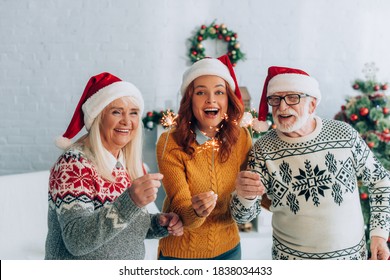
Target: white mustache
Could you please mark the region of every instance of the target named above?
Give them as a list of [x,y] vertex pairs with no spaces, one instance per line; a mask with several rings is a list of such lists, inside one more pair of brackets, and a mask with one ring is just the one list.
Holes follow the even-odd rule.
[[297,116],[299,115],[295,112],[296,111],[289,109],[287,109],[283,111],[279,111],[279,110],[275,113],[279,116],[280,115],[292,115],[296,117]]

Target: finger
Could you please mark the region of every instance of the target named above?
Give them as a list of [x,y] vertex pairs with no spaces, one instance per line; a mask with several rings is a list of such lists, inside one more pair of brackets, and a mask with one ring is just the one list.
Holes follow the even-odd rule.
[[214,195],[207,197],[201,200],[196,200],[198,201],[193,202],[193,208],[197,210],[202,211],[206,209],[216,201],[218,196],[216,195],[218,194],[214,194]]
[[371,260],[377,260],[377,251],[375,248],[373,251],[372,249],[371,256]]
[[178,215],[174,214],[175,213],[170,213],[171,219],[169,222],[169,226],[168,224],[169,227],[173,227],[178,224],[179,219]]
[[158,173],[151,173],[147,174],[136,179],[135,181],[137,181],[141,183],[152,180],[162,180],[164,176],[162,175],[164,174]]
[[161,213],[159,220],[159,224],[162,226],[166,226],[166,225],[168,221],[168,219],[164,213]]
[[193,196],[191,200],[193,203],[197,203],[197,202],[213,198],[213,196],[216,194],[212,191],[207,192],[201,193],[200,193],[196,195]]
[[168,227],[168,230],[172,232],[174,232],[179,231],[182,227],[182,223],[180,221],[176,221],[178,222],[173,225]]
[[161,185],[161,182],[156,180],[152,180],[148,181],[144,181],[141,188],[142,192],[153,191],[158,191],[158,189]]
[[237,189],[237,193],[241,195],[241,194],[256,195],[260,195],[260,196],[264,194],[265,193],[265,189],[260,187],[244,187],[246,188],[242,188],[238,190]]
[[201,215],[199,216],[208,216],[215,207],[216,206],[216,202],[217,198],[215,197],[213,200],[209,201],[206,203],[204,203],[198,207],[197,213]]
[[248,185],[251,186],[261,186],[262,184],[260,180],[261,179],[245,178],[241,178],[237,180],[237,183],[242,186]]
[[201,212],[201,215],[204,216],[208,216],[214,209],[216,205],[216,202],[213,203]]
[[239,174],[239,178],[247,178],[255,180],[260,180],[260,176],[259,174],[252,171],[241,171]]
[[149,201],[149,203],[156,200],[157,196],[158,190],[157,188],[151,188],[147,190],[146,190],[143,195],[144,198]]

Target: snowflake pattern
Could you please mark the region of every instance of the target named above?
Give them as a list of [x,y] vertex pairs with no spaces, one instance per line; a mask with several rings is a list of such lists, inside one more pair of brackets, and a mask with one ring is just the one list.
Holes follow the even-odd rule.
[[318,195],[325,196],[325,190],[329,189],[328,185],[331,181],[331,176],[324,174],[327,170],[320,170],[317,164],[313,170],[310,161],[306,160],[305,163],[305,170],[299,169],[299,175],[293,177],[298,180],[293,183],[293,191],[299,191],[298,195],[300,196],[303,195],[307,202],[311,196],[314,205],[317,206],[321,203]]
[[[332,120],[322,120],[322,130],[316,137],[304,142],[287,141],[279,137],[275,130],[271,130],[256,142],[249,155],[249,169],[260,174],[268,196],[271,200],[275,221],[277,221],[275,214],[291,212],[292,221],[295,217],[305,215],[307,211],[312,211],[316,208],[327,207],[332,203],[339,209],[344,208],[349,209],[351,203],[355,203],[358,196],[358,179],[368,187],[371,210],[370,228],[390,232],[390,174],[377,160],[364,141],[352,127],[345,123]],[[366,259],[367,255],[364,235],[360,243],[356,240],[356,246],[348,247],[335,251],[320,253],[303,252],[290,247],[288,242],[276,240],[274,235],[274,245],[272,253],[274,259]],[[253,207],[246,210],[246,215],[250,216],[255,211]],[[235,217],[240,210],[239,206],[232,213]],[[293,236],[298,240],[303,237]],[[358,227],[354,230],[365,230]],[[355,215],[355,207],[351,207]]]
[[115,168],[112,173],[116,179],[114,183],[100,177],[90,161],[83,157],[82,152],[70,150],[62,155],[53,167],[50,173],[49,184],[49,195],[48,199],[59,209],[63,207],[70,209],[74,203],[79,201],[84,203],[93,205],[95,210],[103,206],[107,203],[111,203],[131,185],[131,181],[126,171],[122,168]]

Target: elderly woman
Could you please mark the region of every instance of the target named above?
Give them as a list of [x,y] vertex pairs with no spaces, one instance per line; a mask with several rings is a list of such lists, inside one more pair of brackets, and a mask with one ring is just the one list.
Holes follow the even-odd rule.
[[159,243],[159,259],[241,259],[240,240],[238,226],[232,218],[229,208],[230,194],[234,191],[236,177],[239,171],[244,169],[248,153],[251,147],[251,137],[247,130],[238,126],[244,111],[240,92],[233,69],[227,56],[216,58],[206,58],[195,63],[184,74],[181,88],[182,98],[178,114],[177,127],[167,136],[167,132],[161,135],[157,144],[157,159],[160,172],[164,174],[163,185],[167,195],[163,207],[164,211],[173,211],[181,217],[184,225],[184,234],[180,238],[172,236],[161,239]]
[[[49,187],[48,231],[46,242],[46,252],[45,259],[143,259],[145,254],[144,238],[159,238],[170,234],[177,236],[183,233],[182,223],[175,213],[149,214],[144,206],[154,201],[163,176],[159,174],[145,174],[142,162],[142,126],[140,120],[144,105],[141,94],[135,86],[108,73],[102,73],[90,79],[76,108],[74,115],[66,132],[57,140],[57,146],[66,149],[51,169]],[[85,126],[88,133],[70,146],[70,140]]]

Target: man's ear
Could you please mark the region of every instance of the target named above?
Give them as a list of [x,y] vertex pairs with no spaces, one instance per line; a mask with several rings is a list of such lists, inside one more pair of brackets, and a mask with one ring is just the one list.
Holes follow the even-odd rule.
[[317,104],[318,100],[316,98],[312,97],[310,101],[309,108],[309,114],[313,114],[315,111],[317,107]]

